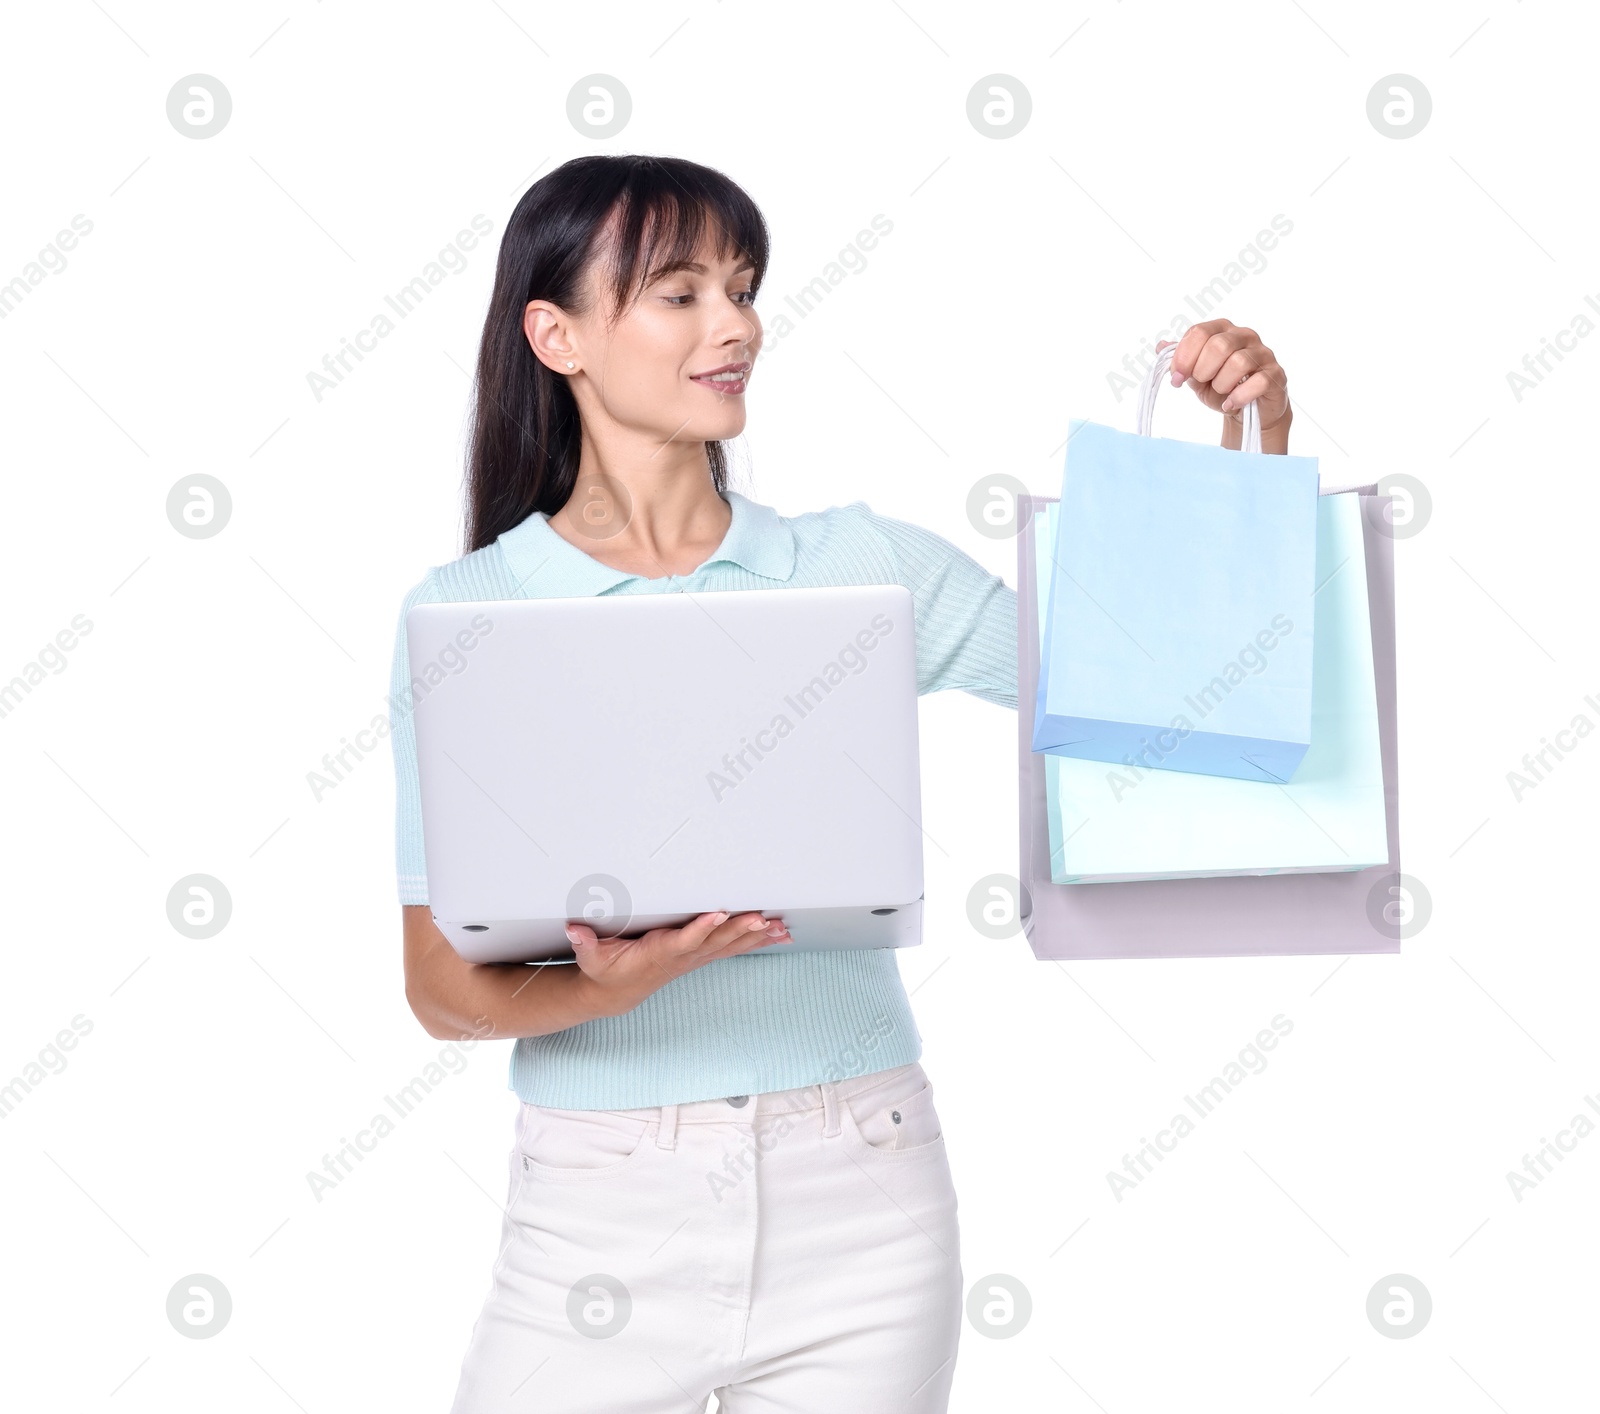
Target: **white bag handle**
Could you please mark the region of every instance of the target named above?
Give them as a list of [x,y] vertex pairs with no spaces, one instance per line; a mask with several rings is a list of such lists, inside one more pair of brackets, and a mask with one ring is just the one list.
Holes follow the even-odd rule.
[[[1172,344],[1160,350],[1146,375],[1140,389],[1137,426],[1137,434],[1144,436],[1151,435],[1154,406],[1159,387],[1168,380],[1170,367],[1177,345]],[[1243,441],[1241,451],[1259,453],[1262,449],[1257,398],[1243,407]]]

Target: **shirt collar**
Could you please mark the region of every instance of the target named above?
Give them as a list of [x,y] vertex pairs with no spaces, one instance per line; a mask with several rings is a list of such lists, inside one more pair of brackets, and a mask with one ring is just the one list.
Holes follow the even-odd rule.
[[[570,543],[550,527],[545,513],[536,511],[496,539],[517,586],[514,592],[518,597],[569,597],[598,595],[629,579],[645,578],[609,567]],[[731,524],[722,542],[704,565],[729,561],[765,578],[784,582],[791,577],[795,562],[795,538],[787,522],[772,508],[729,490],[726,497],[731,507]]]

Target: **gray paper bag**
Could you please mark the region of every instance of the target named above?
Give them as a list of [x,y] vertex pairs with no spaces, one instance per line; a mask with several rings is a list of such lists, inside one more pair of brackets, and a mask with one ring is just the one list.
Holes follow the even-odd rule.
[[1034,507],[1052,498],[1022,496],[1018,505],[1018,688],[1019,779],[1020,913],[1024,933],[1039,960],[1326,954],[1391,953],[1400,951],[1398,795],[1393,540],[1388,518],[1392,499],[1361,490],[1361,496],[1387,822],[1388,863],[1361,871],[1059,885],[1050,878],[1044,755],[1031,751],[1032,710],[1038,672],[1034,539],[1028,528]]

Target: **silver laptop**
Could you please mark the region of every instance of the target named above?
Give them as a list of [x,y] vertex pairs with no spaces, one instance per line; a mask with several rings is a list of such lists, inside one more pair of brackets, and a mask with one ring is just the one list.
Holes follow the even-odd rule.
[[704,912],[757,910],[785,920],[794,941],[771,952],[908,946],[920,943],[923,884],[914,620],[911,594],[902,586],[854,586],[421,605],[406,616],[430,906],[437,925],[464,959],[475,962],[571,961],[566,922],[585,921],[603,938],[682,924]]

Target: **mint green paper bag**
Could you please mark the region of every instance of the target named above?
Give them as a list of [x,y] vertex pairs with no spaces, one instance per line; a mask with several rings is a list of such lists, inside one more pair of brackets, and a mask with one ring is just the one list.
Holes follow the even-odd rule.
[[[1310,745],[1291,781],[1281,784],[1078,759],[1047,753],[1046,764],[1052,879],[1059,884],[1356,870],[1387,862],[1388,852],[1377,705],[1359,496],[1340,492],[1319,497]],[[1043,506],[1028,533],[1038,536],[1038,563],[1049,563],[1060,503]],[[1039,625],[1045,624],[1048,576],[1038,576]],[[1265,655],[1262,672],[1271,672],[1271,655]]]

